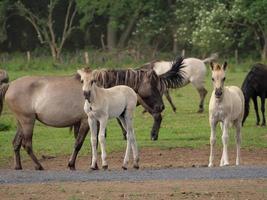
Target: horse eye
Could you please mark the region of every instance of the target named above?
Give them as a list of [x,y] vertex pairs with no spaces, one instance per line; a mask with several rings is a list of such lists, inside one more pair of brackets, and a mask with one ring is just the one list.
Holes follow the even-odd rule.
[[84,81],[82,79],[81,81],[82,85]]
[[214,81],[214,78],[212,78],[212,81]]
[[224,76],[223,81],[225,81],[225,77]]

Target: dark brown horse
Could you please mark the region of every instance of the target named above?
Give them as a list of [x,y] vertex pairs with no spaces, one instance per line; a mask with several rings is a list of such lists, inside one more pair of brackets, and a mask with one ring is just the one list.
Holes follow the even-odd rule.
[[[13,141],[13,145],[15,154],[15,169],[22,169],[20,154],[20,149],[22,145],[36,165],[36,170],[42,170],[43,168],[33,152],[32,145],[32,138],[35,121],[37,120],[49,126],[58,127],[73,127],[77,137],[75,142],[74,149],[68,164],[70,169],[75,169],[75,163],[77,155],[88,132],[89,128],[86,115],[83,109],[84,99],[80,77],[74,76],[29,76],[20,78],[8,84],[2,84],[0,87],[0,103],[3,103],[4,96],[8,106],[13,113],[17,121],[17,131]],[[158,77],[153,70],[101,70],[99,74],[99,82],[103,81],[103,87],[110,87],[116,85],[128,85],[136,91],[142,99],[141,103],[149,112],[154,118],[154,124],[151,133],[151,139],[155,140],[158,138],[158,134],[162,118],[161,113],[164,108],[162,97],[162,93],[166,88],[179,86],[182,82],[182,76],[179,70],[182,64],[182,59],[178,59],[173,65],[173,69]]]
[[258,109],[257,97],[260,97],[261,101],[262,122],[260,126],[264,126],[266,125],[265,114],[265,98],[267,98],[267,66],[263,64],[259,63],[255,64],[254,64],[244,80],[243,84],[242,85],[242,90],[244,94],[245,100],[245,110],[244,117],[242,123],[244,124],[245,121],[249,113],[249,105],[250,99],[252,99],[254,104],[254,108],[256,113],[256,125],[260,125],[260,118],[259,114]]

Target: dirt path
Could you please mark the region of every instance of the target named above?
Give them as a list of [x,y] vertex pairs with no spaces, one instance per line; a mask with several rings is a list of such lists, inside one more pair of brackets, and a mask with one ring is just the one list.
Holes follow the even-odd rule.
[[[123,158],[123,152],[109,154],[108,158],[110,171],[88,172],[90,156],[82,156],[78,158],[77,167],[78,171],[74,172],[69,171],[65,168],[69,156],[63,156],[47,159],[49,156],[42,157],[42,163],[46,170],[42,172],[31,171],[34,167],[30,160],[23,160],[24,171],[15,172],[12,170],[13,160],[11,160],[0,167],[0,178],[3,182],[0,185],[0,199],[45,199],[49,200],[57,198],[58,200],[65,199],[73,200],[94,199],[180,199],[261,199],[267,199],[267,149],[242,149],[242,162],[243,166],[237,168],[232,166],[224,168],[218,168],[210,169],[206,167],[201,167],[207,165],[209,150],[208,148],[198,149],[183,148],[167,149],[164,150],[152,148],[141,149],[141,168],[139,171],[131,170],[126,171],[121,170],[121,165]],[[230,164],[233,165],[235,157],[235,151],[230,149]],[[221,151],[216,151],[216,163],[218,167]],[[34,184],[32,177],[38,177]],[[204,176],[210,180],[203,180]],[[66,180],[66,176],[70,178]],[[110,176],[113,177],[110,181]]]

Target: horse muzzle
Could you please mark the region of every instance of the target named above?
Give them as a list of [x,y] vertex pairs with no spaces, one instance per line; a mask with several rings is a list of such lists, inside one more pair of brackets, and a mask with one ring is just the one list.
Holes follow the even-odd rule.
[[223,93],[223,92],[222,88],[217,89],[216,87],[215,93],[215,97],[219,99],[220,97],[221,99],[221,97]]
[[91,92],[92,91],[85,91],[83,93],[86,100],[87,98],[88,102],[90,100]]

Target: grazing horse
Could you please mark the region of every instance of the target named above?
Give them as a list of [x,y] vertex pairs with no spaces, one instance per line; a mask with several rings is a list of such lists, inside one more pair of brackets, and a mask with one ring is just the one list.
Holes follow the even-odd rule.
[[[102,165],[103,169],[107,169],[108,165],[106,160],[105,137],[105,131],[107,124],[109,118],[119,118],[124,128],[127,132],[127,146],[122,168],[126,170],[129,159],[131,148],[133,152],[134,164],[134,168],[139,169],[139,159],[136,141],[133,126],[133,116],[137,103],[137,96],[133,89],[127,86],[122,85],[116,86],[106,89],[98,87],[96,83],[91,75],[92,71],[88,69],[83,69],[78,71],[78,73],[81,77],[81,81],[83,82],[83,92],[86,100],[85,101],[84,109],[88,116],[88,122],[90,127],[91,133],[92,158],[91,169],[95,170],[98,169],[97,160],[97,136],[99,137],[99,141],[102,153],[101,155],[102,161]],[[97,125],[98,121],[100,126],[98,135],[97,131]]]
[[244,81],[242,85],[242,89],[245,99],[245,110],[244,117],[242,123],[243,125],[249,113],[249,104],[251,97],[252,99],[254,104],[254,108],[256,113],[256,125],[260,125],[260,119],[258,109],[257,97],[259,96],[261,99],[261,103],[262,121],[261,126],[265,126],[266,125],[265,114],[265,98],[267,98],[267,66],[263,64],[260,63],[254,64],[244,80]]
[[241,89],[235,86],[224,87],[225,77],[225,70],[227,65],[226,61],[222,66],[215,64],[211,63],[212,75],[212,80],[214,89],[211,96],[209,104],[209,120],[211,128],[210,143],[210,150],[209,167],[213,167],[214,154],[214,150],[216,139],[216,126],[218,122],[221,122],[222,134],[223,151],[220,163],[220,167],[221,166],[229,165],[228,152],[227,148],[228,142],[228,130],[231,125],[234,125],[236,129],[236,142],[237,152],[236,161],[236,165],[240,165],[240,155],[241,135],[241,131],[242,121],[244,113],[244,97]]
[[20,154],[20,149],[22,145],[36,165],[36,170],[43,170],[42,166],[34,154],[32,147],[32,138],[35,121],[37,120],[49,126],[58,127],[74,127],[75,136],[77,136],[73,152],[68,164],[69,168],[73,170],[75,169],[75,160],[89,129],[87,120],[87,116],[84,112],[83,107],[85,101],[83,96],[82,87],[79,76],[75,75],[71,76],[28,76],[17,79],[8,84],[2,84],[0,87],[0,103],[3,104],[4,97],[8,106],[13,113],[17,121],[17,130],[13,142],[13,146],[15,154],[15,169],[22,169]]
[[[198,112],[201,113],[204,111],[204,105],[203,107],[205,97],[207,93],[207,91],[205,88],[204,83],[205,85],[206,68],[205,63],[207,63],[216,59],[217,59],[217,54],[212,54],[211,56],[203,60],[202,60],[195,58],[187,58],[183,60],[184,67],[180,70],[182,71],[184,75],[184,79],[183,84],[180,86],[183,87],[190,83],[196,88],[199,94],[200,98],[199,108]],[[150,69],[150,68],[154,69],[157,75],[160,75],[167,72],[171,68],[172,64],[171,62],[167,61],[155,61],[148,63],[141,67],[142,68]],[[164,94],[169,102],[174,112],[176,112],[176,108],[172,101],[171,97],[168,90],[167,89],[164,93]]]
[[[157,75],[154,70],[140,69],[135,70],[133,69],[106,69],[94,70],[91,74],[96,81],[98,85],[107,88],[112,87],[118,85],[126,85],[132,88],[139,96],[138,103],[142,105],[154,118],[154,123],[151,132],[151,140],[158,140],[158,134],[162,119],[161,113],[164,109],[164,104],[162,98],[163,93],[169,88],[180,87],[183,82],[183,73],[181,72],[183,59],[179,57],[172,65],[171,69],[165,73],[161,75]],[[126,135],[125,131],[123,134]]]

